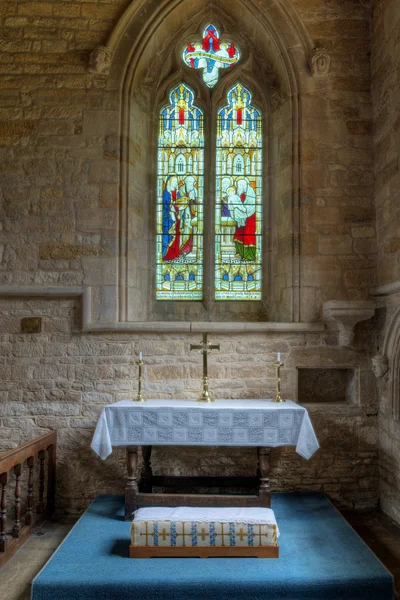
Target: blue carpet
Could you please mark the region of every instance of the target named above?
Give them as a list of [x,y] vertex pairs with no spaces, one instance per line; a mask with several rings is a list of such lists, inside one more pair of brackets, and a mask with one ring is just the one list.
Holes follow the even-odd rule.
[[279,559],[236,558],[192,559],[128,559],[130,523],[123,521],[123,498],[119,496],[100,496],[89,508],[44,568],[34,580],[32,590],[32,600],[200,600],[343,600],[393,600],[393,578],[322,493],[311,493],[273,494],[272,503],[281,533]]

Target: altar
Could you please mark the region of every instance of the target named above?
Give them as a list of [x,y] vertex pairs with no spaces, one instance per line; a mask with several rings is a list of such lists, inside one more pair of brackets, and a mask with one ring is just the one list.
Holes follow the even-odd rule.
[[[282,446],[296,446],[296,452],[307,460],[316,452],[319,446],[307,409],[291,401],[276,404],[270,400],[218,400],[212,403],[201,403],[189,400],[149,400],[141,403],[125,400],[103,408],[90,446],[104,460],[112,453],[112,447],[123,446],[127,447],[127,480],[125,490],[125,519],[130,520],[137,506],[270,506],[270,488],[269,481],[271,448]],[[177,446],[229,446],[256,447],[258,460],[256,477],[185,477],[153,475],[151,464],[152,446]],[[257,494],[207,494],[153,493],[153,487],[179,487],[183,482],[199,486],[228,486],[246,488],[257,487]],[[143,457],[143,466],[139,481],[137,471],[139,446],[141,446]]]

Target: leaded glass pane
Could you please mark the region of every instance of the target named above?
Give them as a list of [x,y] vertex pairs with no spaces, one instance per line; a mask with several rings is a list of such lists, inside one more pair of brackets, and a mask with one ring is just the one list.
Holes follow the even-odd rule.
[[203,204],[204,140],[203,112],[193,104],[194,95],[191,89],[182,83],[170,91],[170,104],[161,109],[159,123],[158,155],[157,217],[156,280],[156,299],[161,300],[201,300],[203,295]]
[[228,104],[218,111],[217,120],[216,173],[215,244],[215,299],[220,300],[260,300],[262,293],[262,117],[260,111],[251,104],[251,92],[239,83],[227,93]]
[[232,43],[225,43],[220,41],[220,34],[217,28],[210,23],[203,32],[203,40],[191,43],[186,46],[183,51],[182,57],[187,66],[196,69],[202,69],[202,77],[205,84],[212,89],[218,81],[219,75],[219,70],[232,67],[237,63],[240,57],[240,50]]

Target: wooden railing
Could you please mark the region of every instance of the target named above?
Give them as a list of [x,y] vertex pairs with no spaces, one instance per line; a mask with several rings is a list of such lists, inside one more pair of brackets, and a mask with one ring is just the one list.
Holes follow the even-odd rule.
[[[45,518],[51,517],[54,512],[55,506],[56,445],[56,431],[52,431],[24,444],[18,448],[8,451],[0,456],[0,485],[1,489],[0,512],[0,566],[13,555],[30,534],[32,526]],[[7,532],[7,497],[9,496],[7,487],[9,483],[11,470],[15,476],[14,505],[14,521],[10,533]],[[21,480],[22,468],[25,460],[28,468],[27,484],[26,511],[21,521]],[[36,484],[37,490],[37,496],[36,515],[34,515],[34,469],[37,458],[39,462],[38,480]],[[44,495],[45,487],[45,464],[46,452],[48,457],[47,468],[47,489],[46,500]]]

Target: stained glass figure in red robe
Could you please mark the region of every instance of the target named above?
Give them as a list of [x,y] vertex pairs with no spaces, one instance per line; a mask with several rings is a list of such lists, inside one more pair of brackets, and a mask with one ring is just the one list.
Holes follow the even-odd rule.
[[227,97],[228,103],[217,111],[217,123],[216,174],[215,237],[215,299],[220,300],[260,300],[262,292],[262,118],[260,110],[252,104],[252,96],[250,90],[238,83],[228,91]]
[[169,103],[161,109],[159,121],[157,202],[156,271],[156,298],[160,300],[198,300],[202,298],[203,248],[203,204],[204,136],[203,113],[194,103],[194,93],[186,84],[182,83],[170,90]]

